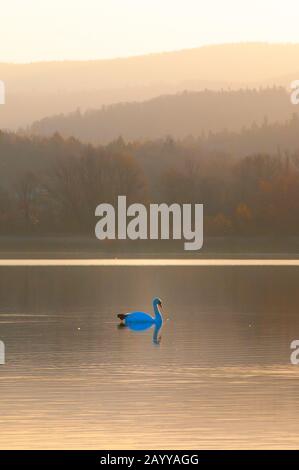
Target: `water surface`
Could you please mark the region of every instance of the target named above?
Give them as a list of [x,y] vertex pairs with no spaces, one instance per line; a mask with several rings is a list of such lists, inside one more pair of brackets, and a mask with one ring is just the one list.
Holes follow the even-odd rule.
[[[84,448],[107,449],[124,448],[163,449],[195,448],[298,448],[299,422],[298,382],[299,367],[290,365],[290,341],[299,338],[299,268],[295,266],[166,266],[157,266],[1,266],[0,271],[0,339],[5,341],[7,364],[0,367],[1,413],[0,448]],[[151,311],[151,298],[159,295],[164,302],[165,321],[160,345],[152,343],[152,330],[139,333],[117,328],[116,314],[136,309]]]

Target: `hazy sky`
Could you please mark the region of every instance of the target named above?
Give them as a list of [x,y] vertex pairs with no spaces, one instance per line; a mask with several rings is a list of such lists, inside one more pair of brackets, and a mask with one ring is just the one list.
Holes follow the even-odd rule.
[[0,62],[24,62],[41,60],[86,59],[108,58],[195,47],[205,44],[246,41],[299,42],[299,0],[293,0],[7,0],[0,0]]

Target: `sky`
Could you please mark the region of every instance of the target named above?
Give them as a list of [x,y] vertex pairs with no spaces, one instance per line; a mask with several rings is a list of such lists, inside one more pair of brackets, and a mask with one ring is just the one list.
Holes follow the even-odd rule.
[[299,4],[298,0],[143,0],[0,0],[0,62],[30,62],[35,61],[96,59],[122,57],[190,48],[210,44],[253,41],[272,42],[299,42]]

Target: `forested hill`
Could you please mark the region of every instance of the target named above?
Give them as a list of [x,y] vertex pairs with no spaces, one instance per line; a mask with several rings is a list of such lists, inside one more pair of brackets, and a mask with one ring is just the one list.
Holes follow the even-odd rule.
[[[237,160],[252,154],[293,154],[299,152],[299,114],[293,113],[291,117],[282,123],[275,123],[271,124],[265,120],[259,125],[253,123],[239,131],[232,132],[226,131],[208,133],[204,136],[197,137],[189,136],[183,139],[175,139],[170,136],[160,139],[155,139],[144,141],[127,141],[120,137],[99,148],[116,154],[120,153],[130,155],[135,158],[144,169],[150,180],[154,174],[159,174],[162,169],[178,165],[186,159],[190,158],[200,162],[204,160],[212,162],[215,167],[221,167],[224,155],[229,160]],[[79,157],[90,148],[95,148],[72,137],[65,139],[57,133],[50,137],[36,136],[30,136],[0,131],[0,156],[1,186],[10,187],[18,177],[29,171],[37,173],[44,172],[54,163],[68,157]]]
[[218,235],[237,234],[255,235],[276,234],[299,235],[299,118],[295,114],[283,124],[269,124],[265,121],[261,126],[253,125],[237,133],[223,132],[196,139],[191,137],[181,140],[170,138],[141,142],[126,142],[120,138],[104,146],[94,146],[82,143],[74,138],[64,139],[57,134],[51,137],[29,137],[0,132],[0,163],[1,175],[0,198],[0,234],[20,234],[25,233],[48,234],[55,233],[94,234],[94,209],[101,202],[115,202],[118,195],[127,195],[129,201],[142,202],[161,201],[185,203],[190,202],[203,202],[205,206],[205,233]]
[[238,131],[245,127],[250,127],[253,123],[260,125],[265,122],[269,123],[283,122],[298,110],[291,103],[289,94],[284,88],[278,87],[259,89],[260,90],[243,89],[236,91],[216,91],[188,92],[172,95],[166,95],[143,102],[123,103],[103,107],[98,110],[92,110],[82,113],[78,110],[70,114],[62,114],[49,117],[36,122],[28,129],[28,134],[49,136],[56,132],[65,137],[73,136],[84,142],[88,142],[96,144],[105,144],[121,136],[126,140],[144,140],[162,138],[169,135],[175,138],[183,138],[190,135],[197,137],[209,132]]
[[29,125],[36,120],[59,113],[69,113],[79,107],[84,111],[119,102],[144,101],[161,95],[178,93],[184,90],[194,91],[248,88],[256,88],[277,85],[287,88],[291,82],[299,78],[299,66],[297,60],[299,53],[299,44],[240,43],[206,46],[192,49],[133,57],[104,60],[43,62],[23,64],[10,64],[0,63],[0,79],[5,82],[7,94],[6,106],[0,109],[0,128],[15,129]]

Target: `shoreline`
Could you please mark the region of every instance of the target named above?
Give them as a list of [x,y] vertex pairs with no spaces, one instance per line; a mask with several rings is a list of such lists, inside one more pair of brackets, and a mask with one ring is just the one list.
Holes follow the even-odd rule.
[[180,243],[166,241],[146,242],[137,241],[133,242],[101,242],[94,238],[86,237],[72,237],[62,236],[40,237],[34,236],[14,237],[0,237],[0,260],[15,259],[78,259],[84,260],[145,259],[205,260],[221,259],[234,260],[240,259],[247,260],[261,259],[266,260],[299,260],[299,237],[206,237],[202,250],[196,251],[185,251]]

